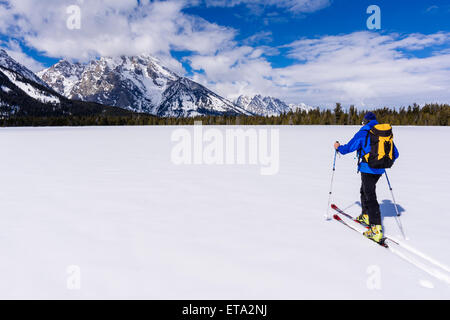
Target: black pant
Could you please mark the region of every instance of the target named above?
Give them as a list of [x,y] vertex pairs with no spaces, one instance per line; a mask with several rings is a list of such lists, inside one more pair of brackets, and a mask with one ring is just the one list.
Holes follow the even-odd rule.
[[360,192],[361,196],[362,212],[369,215],[369,220],[371,225],[381,225],[381,217],[379,204],[377,200],[376,189],[376,184],[382,175],[369,174],[361,172],[361,177],[362,183]]

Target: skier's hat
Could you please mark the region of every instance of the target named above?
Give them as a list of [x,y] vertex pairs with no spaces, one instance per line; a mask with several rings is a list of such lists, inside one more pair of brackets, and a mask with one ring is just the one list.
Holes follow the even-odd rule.
[[376,120],[376,115],[372,112],[368,112],[365,116],[363,122],[364,125],[368,123],[373,120]]
[[369,112],[365,115],[364,119],[368,121],[369,122],[373,120],[376,120],[376,116],[373,112]]

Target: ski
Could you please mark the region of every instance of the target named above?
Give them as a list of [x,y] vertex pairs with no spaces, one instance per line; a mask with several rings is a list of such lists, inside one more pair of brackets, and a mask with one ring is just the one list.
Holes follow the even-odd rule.
[[[364,224],[363,224],[350,215],[346,213],[335,205],[336,204],[332,204],[331,207],[334,210],[338,212],[338,213],[351,220],[368,229],[370,229],[370,227]],[[400,246],[404,246],[406,245],[402,245],[398,240],[393,239],[393,238],[386,235],[385,234],[385,239],[386,239]]]
[[369,226],[366,225],[357,220],[357,219],[346,213],[340,209],[334,204],[333,205],[332,203],[331,208],[336,211],[340,214],[353,221],[359,224],[368,229],[369,229]]
[[[362,232],[356,228],[347,223],[343,220],[340,218],[338,214],[335,214],[333,217],[335,220],[339,222],[353,230],[363,235],[364,236]],[[389,248],[389,247],[385,242],[386,238],[383,238],[381,242],[379,243],[371,239],[367,238],[367,239],[372,241],[377,244],[385,248]]]
[[[331,208],[336,211],[343,216],[351,220],[368,229],[370,228],[356,220],[356,219],[339,208],[334,204],[333,205],[332,203]],[[414,250],[409,248],[404,244],[403,244],[399,241],[387,235],[385,235],[385,239],[386,239],[394,243],[395,244],[406,248],[407,250],[411,251]]]
[[[362,232],[356,228],[351,225],[347,223],[338,216],[340,215],[335,214],[333,217],[335,220],[343,224],[353,230],[364,236]],[[372,241],[381,246],[385,248],[389,248],[389,246],[384,242],[388,239],[383,237],[382,242],[379,243],[371,239],[367,238],[367,239]]]

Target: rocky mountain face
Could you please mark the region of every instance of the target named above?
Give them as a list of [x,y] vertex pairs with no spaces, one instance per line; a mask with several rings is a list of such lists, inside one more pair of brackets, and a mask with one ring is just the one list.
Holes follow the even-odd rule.
[[247,96],[241,95],[237,100],[236,98],[235,104],[250,113],[262,116],[275,116],[292,111],[303,110],[308,110],[311,109],[304,104],[295,105],[291,104],[289,105],[279,99],[272,97],[264,97],[260,95],[257,95],[252,98]]
[[0,65],[3,69],[3,73],[15,86],[33,99],[45,104],[61,104],[61,98],[79,101],[90,102],[108,106],[113,106],[134,112],[151,114],[161,117],[190,117],[202,115],[247,115],[276,116],[296,109],[307,110],[307,106],[303,104],[297,105],[288,105],[284,102],[276,98],[257,95],[253,97],[240,96],[234,103],[218,95],[200,84],[179,75],[167,68],[157,59],[149,55],[131,56],[125,56],[114,58],[105,57],[83,64],[62,60],[53,66],[40,72],[36,75],[10,57],[5,51],[0,49]]
[[[51,70],[51,72],[45,74],[45,70],[37,73],[38,76],[49,86],[54,90],[60,94],[66,96],[70,98],[71,92],[78,79],[80,79],[82,74],[84,70],[84,65],[77,63],[71,63],[65,60],[62,60],[48,70]],[[49,76],[51,73],[51,77]]]
[[13,116],[22,117],[55,117],[77,115],[89,116],[94,115],[128,115],[132,113],[119,108],[109,107],[103,105],[70,100],[50,88],[28,69],[7,55],[6,52],[2,51],[0,65],[0,118],[5,118]]
[[301,111],[305,111],[307,112],[313,110],[314,108],[305,104],[306,103],[301,103],[299,104],[289,104],[289,108],[294,112]]
[[167,68],[157,58],[147,55],[129,57],[125,56],[114,58],[103,57],[85,64],[73,63],[63,60],[50,68],[38,73],[42,80],[60,94],[72,99],[95,102],[107,105],[115,106],[137,112],[147,113],[160,116],[184,117],[213,114],[249,114],[249,113],[197,83],[189,79],[181,77]]
[[245,114],[250,115],[244,109],[240,108],[229,101],[223,98],[201,85],[186,78],[179,78],[178,80],[171,82],[169,86],[163,93],[161,103],[158,109],[157,115],[162,116],[179,117],[194,116],[206,114],[212,115],[239,114]]

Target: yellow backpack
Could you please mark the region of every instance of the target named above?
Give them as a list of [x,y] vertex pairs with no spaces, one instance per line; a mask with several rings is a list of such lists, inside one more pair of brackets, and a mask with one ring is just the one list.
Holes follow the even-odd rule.
[[391,168],[394,163],[394,144],[392,128],[390,124],[378,124],[373,127],[368,133],[366,140],[365,146],[367,146],[370,138],[370,152],[362,156],[362,162],[368,163],[369,167],[376,169],[382,169]]

